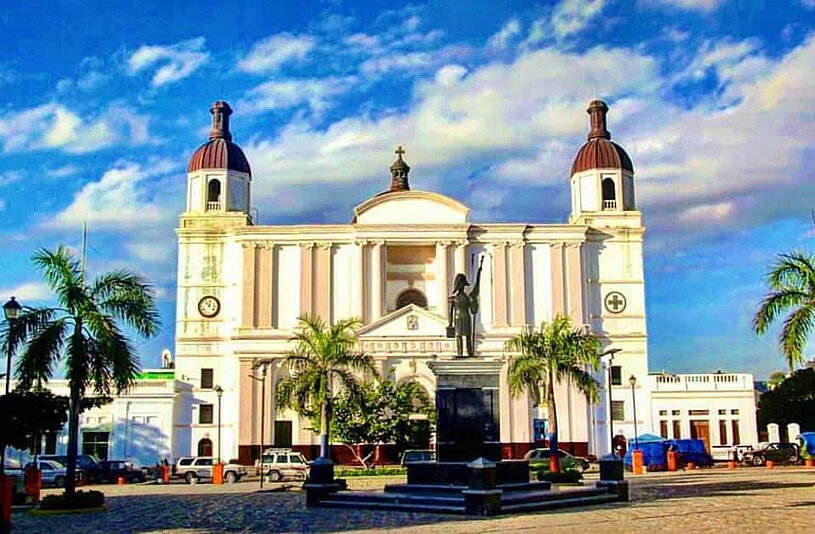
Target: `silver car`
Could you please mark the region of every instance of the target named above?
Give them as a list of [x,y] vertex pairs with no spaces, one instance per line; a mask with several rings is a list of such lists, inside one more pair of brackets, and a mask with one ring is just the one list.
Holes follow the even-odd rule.
[[[192,484],[197,482],[202,479],[212,479],[213,475],[213,466],[217,463],[217,459],[212,457],[183,457],[178,459],[173,469],[174,476],[182,478],[188,483]],[[223,475],[226,482],[231,483],[237,482],[247,474],[245,467],[241,465],[232,463],[225,463]]]

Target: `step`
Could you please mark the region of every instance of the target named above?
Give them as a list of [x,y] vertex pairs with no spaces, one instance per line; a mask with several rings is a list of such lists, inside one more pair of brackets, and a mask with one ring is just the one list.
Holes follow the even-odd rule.
[[595,505],[617,502],[617,495],[607,494],[592,495],[544,501],[509,504],[502,503],[502,513],[513,513],[537,511],[548,510],[565,507],[569,507]]
[[547,491],[551,489],[551,483],[547,481],[536,481],[534,482],[520,483],[502,484],[498,486],[501,489],[506,493],[508,492],[521,491],[534,490]]
[[345,492],[332,493],[331,499],[338,501],[357,502],[355,503],[366,502],[393,503],[397,504],[406,503],[424,505],[439,505],[443,506],[452,505],[464,505],[464,495],[452,496],[416,495],[412,494],[392,493]]
[[319,506],[335,508],[356,509],[367,509],[410,512],[457,514],[465,514],[466,511],[462,503],[462,506],[409,503],[382,502],[370,501],[363,499],[351,501],[347,500],[339,500],[334,497],[320,501]]
[[533,491],[504,493],[502,497],[502,503],[512,504],[530,502],[545,502],[580,497],[585,497],[597,495],[605,495],[609,494],[607,490],[603,488],[590,487],[572,490],[540,491]]
[[384,486],[384,493],[391,493],[418,494],[449,495],[460,495],[463,490],[467,489],[467,486],[459,485],[411,484],[390,484]]

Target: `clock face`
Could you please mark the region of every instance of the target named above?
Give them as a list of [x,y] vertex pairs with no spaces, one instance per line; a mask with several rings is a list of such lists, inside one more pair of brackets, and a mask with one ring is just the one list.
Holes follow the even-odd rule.
[[202,316],[211,318],[215,316],[219,313],[220,309],[220,302],[216,297],[212,296],[205,296],[198,302],[198,308],[199,312]]

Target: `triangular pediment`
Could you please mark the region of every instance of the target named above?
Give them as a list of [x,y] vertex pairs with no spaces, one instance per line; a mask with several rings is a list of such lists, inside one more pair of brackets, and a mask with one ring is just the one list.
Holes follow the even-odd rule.
[[363,327],[358,332],[358,337],[363,339],[368,338],[399,337],[397,338],[416,337],[426,338],[431,337],[446,337],[447,319],[414,304],[409,305],[394,311]]

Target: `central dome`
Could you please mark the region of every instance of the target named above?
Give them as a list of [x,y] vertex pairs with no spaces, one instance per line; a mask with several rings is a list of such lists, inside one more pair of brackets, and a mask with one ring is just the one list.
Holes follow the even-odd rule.
[[610,134],[606,128],[606,114],[608,110],[606,103],[600,100],[595,100],[590,103],[587,113],[591,116],[591,129],[588,135],[588,140],[580,149],[573,163],[570,175],[592,169],[617,169],[626,170],[633,173],[633,165],[630,158],[622,147],[610,140]]
[[212,128],[210,134],[210,140],[200,146],[193,154],[189,162],[187,172],[191,173],[203,169],[225,169],[250,174],[251,170],[248,160],[240,147],[231,141],[232,137],[229,128],[229,116],[233,113],[227,102],[216,101],[211,108],[212,118]]

